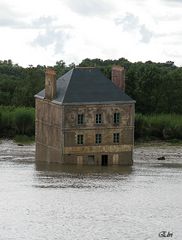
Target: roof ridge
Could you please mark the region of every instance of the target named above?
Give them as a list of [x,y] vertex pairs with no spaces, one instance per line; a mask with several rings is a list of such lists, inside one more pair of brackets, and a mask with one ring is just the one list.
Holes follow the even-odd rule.
[[77,66],[74,68],[79,68],[77,69],[81,68],[85,69],[90,68],[96,69],[98,67],[87,67]]

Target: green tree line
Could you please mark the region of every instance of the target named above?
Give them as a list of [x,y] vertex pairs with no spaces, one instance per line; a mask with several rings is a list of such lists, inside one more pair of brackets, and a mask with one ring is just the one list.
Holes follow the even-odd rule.
[[[14,106],[19,107],[17,106],[34,107],[35,103],[34,95],[40,91],[44,88],[44,83],[46,66],[42,66],[38,65],[39,66],[34,67],[30,65],[29,67],[25,68],[22,67],[17,64],[13,64],[11,60],[0,61],[0,105],[9,106]],[[72,68],[75,65],[73,64],[66,66],[62,60],[57,62],[55,66],[53,66],[56,71],[58,77],[60,76]]]
[[136,102],[136,111],[140,113],[146,114],[159,113],[171,113],[182,114],[182,67],[178,67],[174,65],[174,62],[169,61],[165,63],[157,63],[149,61],[145,62],[146,63],[140,62],[130,63],[127,59],[121,58],[117,60],[86,59],[80,63],[80,66],[93,66],[100,67],[107,77],[111,79],[111,69],[113,65],[120,65],[125,67],[126,73],[126,93],[133,98]]
[[[111,70],[113,65],[120,65],[125,67],[126,71],[126,93],[136,100],[136,105],[135,138],[170,139],[182,139],[182,67],[177,67],[173,62],[169,61],[165,63],[157,63],[149,61],[144,63],[140,62],[131,63],[127,59],[123,58],[115,60],[90,59],[86,58],[77,66],[88,67],[97,67],[111,80]],[[35,67],[31,66],[25,68],[13,63],[11,60],[0,61],[0,137],[8,137],[12,138],[18,135],[34,136],[35,113],[34,109],[35,105],[34,95],[44,88],[44,83],[46,66],[39,65]],[[59,60],[53,67],[57,74],[57,79],[76,65],[73,63],[67,66],[63,60]]]
[[[82,61],[78,66],[93,67],[99,67],[107,77],[111,79],[111,69],[113,65],[117,64],[125,67],[126,71],[126,93],[136,100],[136,111],[143,114],[162,113],[171,113],[182,114],[182,67],[175,66],[173,62],[169,61],[165,63],[156,63],[149,61],[144,63],[140,62],[131,63],[126,59],[122,58],[115,60],[88,59],[88,58]],[[24,68],[16,64],[13,64],[11,60],[0,61],[0,105],[12,106],[20,106],[33,107],[35,106],[34,95],[44,88],[44,77],[46,66],[41,66],[39,65],[35,67],[31,66]],[[76,65],[72,62],[68,67],[62,59],[53,66],[58,76],[59,77]]]

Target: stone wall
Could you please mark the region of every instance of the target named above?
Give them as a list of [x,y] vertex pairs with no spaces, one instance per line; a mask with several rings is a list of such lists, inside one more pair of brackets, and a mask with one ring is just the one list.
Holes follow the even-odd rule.
[[[134,126],[134,105],[130,104],[107,104],[103,105],[99,104],[93,105],[61,105],[53,103],[49,100],[36,98],[36,161],[57,162],[71,164],[87,164],[102,165],[104,156],[107,158],[107,165],[132,165],[133,142]],[[113,124],[113,115],[115,112],[119,112],[121,117],[118,124]],[[102,114],[102,124],[95,124],[95,116],[98,112]],[[77,122],[77,118],[78,114],[84,114],[84,123],[79,125]],[[77,135],[82,134],[84,135],[84,141],[82,145],[77,144]],[[98,144],[95,143],[95,134],[98,133],[102,135],[102,142]],[[119,143],[113,143],[113,133],[119,133],[120,135]]]
[[62,124],[62,106],[60,105],[54,104],[50,102],[52,101],[46,100],[36,99],[36,159],[37,161],[58,162],[63,162],[63,145]]
[[[108,104],[102,105],[104,104],[86,105],[68,105],[64,106],[64,129],[68,129],[83,128],[98,128],[98,124],[95,124],[95,114],[100,112],[103,116],[103,122],[99,127],[100,128],[106,128],[113,127],[115,128],[123,126],[123,127],[128,126],[133,126],[134,122],[134,104],[126,104],[122,103],[124,104]],[[121,119],[120,124],[116,125],[113,124],[113,116],[114,112],[120,112],[121,114]],[[77,114],[84,114],[86,120],[84,124],[80,126],[77,123]]]
[[[101,105],[97,104],[97,105],[64,106],[64,129],[63,127],[64,135],[64,158],[66,162],[78,164],[89,164],[88,159],[92,157],[89,156],[94,156],[94,164],[101,165],[101,161],[102,155],[107,154],[108,156],[108,165],[118,164],[125,165],[131,165],[133,160],[132,159],[133,146],[134,136],[134,104],[109,104]],[[121,117],[119,124],[113,124],[113,115],[115,112],[119,112]],[[98,112],[102,114],[102,124],[95,124],[95,116]],[[84,137],[84,141],[83,145],[77,145],[77,135],[82,134]],[[80,125],[77,122],[77,114],[84,114],[84,123]],[[97,133],[102,135],[102,141],[99,145],[95,143],[95,134]],[[120,135],[119,143],[113,143],[113,133],[119,133]]]

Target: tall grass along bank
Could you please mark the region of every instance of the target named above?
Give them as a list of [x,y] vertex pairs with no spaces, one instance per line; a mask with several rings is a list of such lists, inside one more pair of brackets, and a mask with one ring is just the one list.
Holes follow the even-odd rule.
[[182,115],[172,114],[166,114],[148,115],[136,114],[135,121],[135,137],[136,139],[140,138],[146,140],[158,139],[163,140],[171,140],[173,139],[182,140]]
[[[136,114],[135,119],[135,139],[150,140],[160,139],[161,140],[182,140],[182,115],[172,114],[166,114],[148,115]],[[3,138],[18,138],[23,138],[19,136],[24,136],[33,137],[35,134],[35,108],[24,107],[0,106],[0,137]]]
[[21,135],[34,136],[35,132],[35,110],[34,108],[24,107],[17,107],[17,108],[10,106],[0,106],[0,137],[7,138],[13,138],[17,135]]

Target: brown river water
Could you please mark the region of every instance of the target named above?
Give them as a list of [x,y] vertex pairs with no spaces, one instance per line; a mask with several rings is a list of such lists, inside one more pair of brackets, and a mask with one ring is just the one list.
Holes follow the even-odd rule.
[[[83,240],[131,240],[182,239],[182,147],[178,146],[154,146],[136,147],[134,154],[134,165],[131,167],[93,167],[61,166],[57,164],[36,164],[34,159],[35,149],[35,145],[25,146],[18,146],[11,141],[3,141],[0,145],[0,240]],[[166,160],[157,160],[157,158],[164,155]]]

